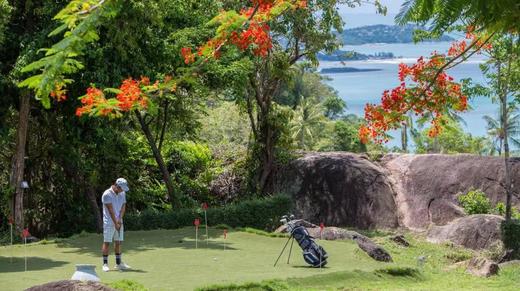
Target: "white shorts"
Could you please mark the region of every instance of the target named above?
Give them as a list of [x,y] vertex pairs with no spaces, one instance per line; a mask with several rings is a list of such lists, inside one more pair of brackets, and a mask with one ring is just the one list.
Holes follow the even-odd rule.
[[113,240],[116,241],[123,241],[124,239],[124,229],[123,224],[118,232],[117,230],[116,230],[114,225],[104,225],[103,228],[103,236],[104,242],[109,242],[110,244]]

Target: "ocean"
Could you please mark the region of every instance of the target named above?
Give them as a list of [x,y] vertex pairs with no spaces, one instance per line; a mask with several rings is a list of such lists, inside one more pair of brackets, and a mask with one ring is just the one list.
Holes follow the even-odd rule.
[[[348,107],[345,113],[353,113],[360,116],[364,116],[364,107],[366,103],[380,103],[382,92],[387,89],[391,89],[399,85],[398,74],[398,64],[402,62],[412,64],[421,56],[429,56],[432,51],[446,52],[450,45],[450,42],[428,42],[416,44],[368,44],[355,46],[351,45],[343,47],[343,50],[351,50],[365,54],[374,54],[380,52],[390,52],[400,58],[385,60],[351,61],[342,63],[338,62],[320,62],[320,68],[347,66],[360,69],[380,69],[380,71],[323,74],[331,79],[327,83],[337,90],[341,98],[346,101]],[[470,104],[473,109],[461,114],[466,123],[462,127],[474,136],[484,136],[486,132],[486,124],[482,116],[487,115],[495,116],[499,106],[491,102],[489,98],[483,97],[475,97],[470,100]],[[455,67],[447,72],[457,80],[470,77],[476,83],[485,84],[485,79],[478,65],[486,60],[482,55],[475,55],[466,62]],[[386,146],[400,146],[400,135],[396,132],[389,133],[394,137]]]

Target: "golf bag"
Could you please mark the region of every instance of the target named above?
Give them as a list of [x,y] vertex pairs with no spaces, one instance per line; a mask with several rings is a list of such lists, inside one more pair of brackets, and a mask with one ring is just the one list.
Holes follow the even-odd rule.
[[303,256],[305,261],[310,265],[314,267],[322,267],[326,265],[327,261],[328,255],[324,249],[315,242],[313,237],[309,233],[305,227],[301,225],[296,225],[295,221],[291,221],[287,223],[287,229],[291,235],[297,242],[303,251]]

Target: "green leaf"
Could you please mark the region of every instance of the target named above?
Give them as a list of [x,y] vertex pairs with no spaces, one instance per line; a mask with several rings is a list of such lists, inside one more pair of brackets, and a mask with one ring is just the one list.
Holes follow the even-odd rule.
[[43,77],[43,74],[37,74],[39,75],[35,75],[28,78],[18,84],[18,87],[23,88],[21,87],[33,88],[37,88],[41,81]]
[[107,88],[103,89],[104,92],[116,94],[122,93],[120,92],[122,91],[116,88]]
[[48,37],[51,37],[59,34],[66,30],[69,27],[65,24],[63,24],[61,25],[48,34]]

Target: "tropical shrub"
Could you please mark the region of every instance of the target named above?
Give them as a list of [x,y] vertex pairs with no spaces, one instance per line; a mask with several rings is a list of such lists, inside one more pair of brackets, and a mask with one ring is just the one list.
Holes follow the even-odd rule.
[[466,214],[470,215],[475,214],[487,214],[491,212],[491,204],[485,193],[478,189],[472,189],[465,194],[458,197],[459,202],[464,209]]
[[[248,200],[222,207],[210,207],[207,211],[208,225],[215,225],[224,224],[232,227],[251,227],[271,231],[280,225],[279,219],[290,211],[292,207],[292,203],[289,197],[282,195],[278,195],[268,198],[264,198]],[[174,229],[192,225],[196,218],[204,219],[204,214],[200,208],[185,208],[172,211],[161,212],[151,209],[138,213],[130,213],[125,216],[125,229],[130,230]]]

